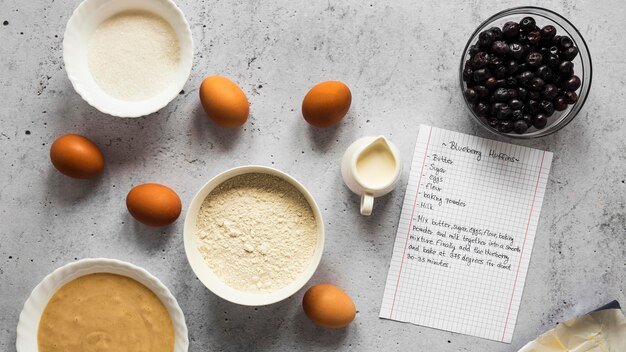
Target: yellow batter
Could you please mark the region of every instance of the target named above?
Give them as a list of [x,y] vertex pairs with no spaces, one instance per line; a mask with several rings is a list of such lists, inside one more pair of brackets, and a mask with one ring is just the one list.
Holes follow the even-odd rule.
[[69,282],[56,292],[48,303],[41,317],[38,332],[38,340],[39,352],[113,352],[172,352],[174,348],[174,329],[167,310],[155,294],[142,284],[128,277],[106,273],[98,273],[84,276]]

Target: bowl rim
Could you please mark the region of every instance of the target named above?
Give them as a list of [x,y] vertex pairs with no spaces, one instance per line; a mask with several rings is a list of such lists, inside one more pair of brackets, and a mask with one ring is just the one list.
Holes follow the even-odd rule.
[[[194,196],[188,207],[185,219],[183,235],[185,251],[188,262],[198,279],[214,294],[230,302],[246,306],[261,306],[276,303],[288,298],[304,287],[309,281],[319,266],[324,249],[325,233],[323,218],[318,206],[312,195],[307,188],[287,173],[272,167],[260,165],[243,165],[226,170],[214,176],[202,186]],[[317,231],[317,242],[315,251],[304,270],[288,285],[275,291],[264,293],[243,292],[229,286],[215,275],[204,260],[196,243],[196,219],[203,201],[214,189],[229,179],[241,174],[260,173],[276,176],[290,183],[304,196],[312,210],[316,219]]]
[[165,285],[157,278],[144,269],[131,263],[115,259],[103,258],[87,258],[66,264],[56,269],[44,277],[41,282],[37,284],[26,301],[20,314],[17,327],[16,348],[17,352],[32,352],[38,350],[37,339],[39,323],[41,316],[51,297],[65,284],[77,278],[94,273],[112,273],[128,277],[141,283],[153,292],[167,309],[173,325],[175,335],[174,352],[187,352],[189,344],[188,331],[183,313],[176,299]]
[[[480,23],[470,36],[462,52],[459,73],[459,79],[462,97],[466,107],[473,119],[486,129],[497,136],[508,137],[514,139],[522,139],[526,140],[548,136],[553,134],[567,126],[579,114],[588,98],[591,89],[593,76],[593,64],[590,50],[583,36],[575,25],[566,18],[553,10],[537,6],[518,6],[501,10]],[[496,130],[491,127],[480,117],[475,114],[465,96],[464,92],[463,69],[464,65],[469,48],[482,29],[492,22],[507,15],[512,12],[527,11],[543,11],[568,24],[579,38],[586,55],[589,62],[588,69],[588,74],[583,77],[586,81],[588,87],[585,95],[573,105],[567,114],[576,108],[578,109],[575,114],[570,117],[563,120],[558,128],[539,130],[529,134],[503,133]],[[579,56],[583,52],[579,49]],[[578,41],[576,46],[580,47]],[[513,12],[511,15],[518,14]],[[588,68],[585,66],[584,71]]]
[[[135,118],[149,115],[158,111],[166,106],[176,98],[184,87],[190,76],[193,64],[194,50],[194,43],[190,25],[182,11],[173,0],[158,0],[165,4],[169,10],[174,14],[182,25],[182,36],[178,37],[180,42],[187,42],[189,45],[189,50],[184,53],[181,49],[180,60],[180,64],[183,70],[177,77],[186,77],[177,84],[178,79],[172,80],[172,85],[177,87],[170,95],[164,96],[160,99],[156,100],[142,109],[130,113],[118,107],[110,106],[113,104],[104,104],[90,94],[88,90],[83,87],[81,76],[73,65],[73,60],[68,53],[71,41],[69,33],[72,31],[79,18],[91,12],[90,8],[99,2],[111,0],[83,0],[74,10],[68,21],[64,32],[62,45],[63,51],[62,57],[66,73],[74,89],[84,101],[101,112],[115,117],[126,118]],[[144,104],[155,97],[137,101],[129,101],[117,100],[126,104]],[[159,16],[169,23],[172,27],[176,28],[173,24],[162,16]],[[150,1],[143,0],[146,4],[150,4]],[[113,0],[114,1],[126,1],[124,0]]]

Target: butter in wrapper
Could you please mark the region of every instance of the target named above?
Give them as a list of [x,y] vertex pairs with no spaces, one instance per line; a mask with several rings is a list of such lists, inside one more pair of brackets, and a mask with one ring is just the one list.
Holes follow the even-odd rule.
[[608,305],[598,310],[577,318],[561,323],[555,328],[541,335],[535,340],[523,347],[519,352],[622,352],[626,351],[626,318],[620,309],[618,302],[613,302]]

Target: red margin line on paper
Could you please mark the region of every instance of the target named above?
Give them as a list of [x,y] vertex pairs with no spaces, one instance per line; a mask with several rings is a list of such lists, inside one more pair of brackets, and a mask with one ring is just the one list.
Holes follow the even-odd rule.
[[389,319],[392,319],[395,302],[400,278],[407,246],[408,242],[409,234],[411,230],[412,222],[420,186],[424,168],[425,162],[427,155],[431,136],[432,132],[432,127],[430,127],[428,138],[424,155],[418,183],[412,211],[409,224],[406,238],[402,257],[401,264],[399,269],[398,276],[394,293]]
[[517,269],[513,289],[510,300],[504,327],[502,338],[503,343],[505,338],[508,322],[513,298],[515,293],[518,277],[519,271],[523,257],[525,245],[532,215],[533,213],[535,200],[542,169],[545,155],[545,151],[543,151],[535,189],[534,191],[533,198],[526,228],[523,242]]

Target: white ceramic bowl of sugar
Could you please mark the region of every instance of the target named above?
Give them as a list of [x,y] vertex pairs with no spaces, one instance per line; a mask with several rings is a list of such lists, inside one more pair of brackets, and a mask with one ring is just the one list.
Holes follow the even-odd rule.
[[[184,245],[187,258],[192,269],[201,282],[210,290],[218,296],[233,303],[249,306],[258,306],[272,304],[283,300],[291,296],[301,289],[311,279],[319,264],[323,253],[325,236],[323,220],[318,206],[309,191],[293,177],[284,172],[270,167],[253,165],[234,168],[221,173],[211,179],[200,189],[191,202],[187,211],[184,227]],[[251,173],[259,173],[272,175],[278,177],[292,185],[304,196],[310,206],[316,221],[317,235],[317,240],[314,252],[304,269],[290,284],[275,291],[267,292],[244,292],[229,286],[216,275],[205,261],[198,247],[196,239],[198,215],[203,202],[215,188],[224,182],[236,176]]]
[[[77,7],[67,24],[63,42],[63,59],[68,76],[76,92],[88,103],[102,112],[111,115],[121,117],[139,117],[153,113],[161,109],[174,99],[183,88],[191,72],[193,53],[193,41],[189,25],[182,12],[172,0],[85,0]],[[113,16],[127,11],[145,11],[161,17],[171,26],[177,37],[179,46],[179,57],[178,66],[168,84],[157,94],[146,99],[135,101],[118,99],[104,91],[96,82],[89,67],[88,53],[90,39],[100,24]]]

